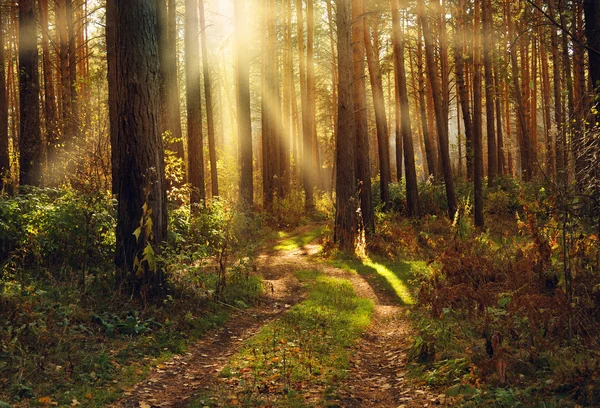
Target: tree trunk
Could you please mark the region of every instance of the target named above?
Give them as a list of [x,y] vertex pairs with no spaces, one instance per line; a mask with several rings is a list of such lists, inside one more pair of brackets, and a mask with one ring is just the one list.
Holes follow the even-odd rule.
[[317,186],[320,190],[321,182],[321,169],[318,146],[316,127],[316,95],[315,74],[314,51],[314,25],[315,21],[314,14],[314,0],[306,0],[307,8],[307,74],[308,102],[309,116],[308,121],[310,128],[310,144],[308,146],[312,155],[311,164],[312,162],[310,175],[311,179],[311,191]]
[[167,19],[167,41],[168,47],[166,53],[165,70],[167,87],[166,91],[166,95],[168,102],[167,110],[168,128],[172,132],[173,140],[165,147],[169,150],[175,152],[176,157],[184,161],[184,144],[181,120],[181,113],[177,62],[178,58],[177,53],[177,19],[176,0],[168,0]]
[[219,196],[216,149],[214,117],[209,65],[205,18],[204,0],[200,0],[199,7],[199,15],[202,55],[203,77],[204,83],[206,107],[207,119],[207,125],[209,152],[209,156],[211,171],[211,193],[212,197]]
[[[475,5],[474,18],[474,34],[473,38],[474,46],[473,79],[473,142],[474,164],[474,173],[473,177],[474,185],[474,207],[475,225],[478,227],[484,227],[483,198],[483,159],[482,136],[482,101],[481,88],[482,84],[481,65],[482,52],[481,45],[481,23],[480,8]],[[484,5],[482,2],[482,7],[484,10]]]
[[6,24],[2,7],[0,7],[0,35],[0,190],[4,190],[5,186],[5,179],[9,179],[10,165],[10,160],[8,147],[9,143],[8,105],[5,61],[4,48],[5,44],[3,28],[7,26]]
[[69,116],[67,120],[66,145],[68,152],[73,153],[76,146],[74,138],[77,136],[79,124],[79,111],[77,87],[77,55],[75,23],[73,8],[73,0],[66,0],[66,16],[68,39],[68,67],[69,71],[68,80],[68,84],[70,91],[70,97]]
[[491,0],[484,0],[482,3],[483,25],[483,51],[485,83],[486,113],[486,130],[488,146],[487,147],[488,186],[493,186],[497,171],[498,166],[497,161],[496,137],[494,119],[494,84],[492,66],[493,48],[493,36]]
[[206,197],[204,181],[204,170],[202,130],[201,94],[200,73],[199,39],[198,8],[197,0],[186,0],[185,7],[185,60],[186,94],[188,124],[187,128],[188,144],[188,177],[191,187],[190,201],[192,205],[201,203]]
[[36,9],[34,0],[20,0],[19,5],[19,88],[20,110],[20,137],[19,141],[20,161],[20,185],[41,186],[41,170],[43,151],[40,127],[39,96],[39,87]]
[[44,107],[46,134],[46,144],[48,147],[48,152],[47,157],[49,177],[55,174],[57,159],[57,153],[59,138],[57,124],[56,104],[52,74],[52,63],[50,55],[49,39],[48,32],[49,28],[48,23],[48,0],[39,0],[38,5],[40,16],[40,24],[42,32],[42,49],[43,55],[42,59],[43,65],[42,69],[44,81]]
[[[359,185],[360,206],[366,233],[371,234],[375,232],[374,211],[372,202],[371,173],[369,150],[369,138],[367,120],[367,103],[365,85],[365,79],[364,60],[365,56],[364,41],[364,19],[363,15],[364,5],[364,0],[352,0],[352,9],[352,65],[354,81],[349,83],[352,88],[354,115],[354,124],[356,148],[355,154],[356,158],[356,175]],[[338,42],[338,63],[341,50]],[[340,119],[338,115],[338,129],[341,129]],[[342,66],[338,67],[341,76]],[[340,89],[341,84],[337,83]],[[338,98],[342,97],[338,93]]]
[[376,122],[376,126],[378,143],[378,152],[380,167],[380,197],[386,211],[390,207],[389,185],[391,182],[391,175],[388,128],[386,114],[379,56],[374,54],[371,44],[369,27],[363,20],[364,32],[364,41],[370,78]]
[[132,291],[136,295],[146,299],[164,293],[164,276],[155,264],[154,254],[166,239],[167,223],[166,193],[164,172],[163,147],[159,124],[159,67],[156,25],[156,3],[142,0],[112,3],[109,18],[114,16],[115,58],[109,59],[110,71],[117,74],[108,78],[117,82],[109,87],[110,91],[116,90],[116,117],[118,134],[114,139],[117,143],[112,152],[117,158],[118,195],[116,245],[117,284]]
[[426,62],[427,71],[431,84],[436,117],[436,124],[441,155],[448,206],[449,218],[453,219],[457,209],[457,203],[452,174],[451,161],[450,161],[448,137],[444,121],[441,93],[437,71],[434,58],[433,41],[432,34],[429,28],[425,7],[424,0],[417,0],[417,4],[419,19],[422,27],[425,40]]
[[[600,14],[600,4],[595,0],[583,0],[583,4],[585,20],[585,33],[588,44],[588,53],[589,73],[594,95],[600,95]],[[596,97],[593,102],[596,108],[596,112],[600,112],[600,98]],[[600,121],[600,113],[596,113],[595,121],[592,122],[592,126],[597,126]]]
[[118,154],[115,153],[119,147],[119,143],[118,139],[119,129],[117,107],[117,71],[116,48],[116,0],[106,0],[106,22],[105,31],[107,54],[108,104],[111,153],[111,170],[112,194],[117,195],[119,191],[118,162]]
[[246,20],[244,0],[235,0],[234,7],[235,41],[235,46],[237,61],[237,108],[238,136],[240,152],[240,204],[245,211],[252,211],[253,201],[253,176],[251,114],[250,107],[249,73],[248,46],[247,31],[245,21]]
[[291,99],[296,97],[292,91],[293,72],[292,41],[292,27],[291,22],[292,18],[291,5],[290,0],[283,0],[283,24],[282,28],[283,34],[282,36],[283,40],[282,50],[283,68],[282,77],[283,85],[282,104],[283,108],[282,115],[282,122],[283,126],[282,137],[282,144],[280,161],[281,165],[282,179],[280,184],[282,189],[282,196],[284,197],[289,193],[290,189],[291,176],[290,159],[293,132],[292,129],[292,106]]
[[[470,107],[470,100],[465,82],[464,65],[465,56],[464,56],[463,52],[465,48],[464,43],[464,36],[462,31],[460,37],[460,42],[455,42],[454,51],[457,89],[462,113],[465,131],[465,136],[466,140],[473,141],[474,135],[473,125]],[[464,15],[465,5],[464,0],[461,0],[458,5],[456,18],[457,22],[457,26],[459,30],[464,31]]]
[[423,133],[423,140],[425,147],[425,156],[424,161],[426,161],[428,172],[425,177],[432,175],[437,179],[436,166],[437,155],[436,155],[432,145],[432,136],[429,130],[428,117],[426,101],[426,83],[423,66],[423,51],[422,30],[420,25],[418,26],[417,47],[417,65],[419,108],[420,111],[421,125]]
[[529,154],[530,150],[529,143],[530,140],[525,112],[526,107],[524,106],[518,69],[517,50],[517,44],[514,37],[514,30],[510,11],[507,13],[508,25],[511,40],[513,45],[510,51],[512,76],[516,104],[518,129],[522,139],[520,144],[522,152],[522,176],[525,181],[531,181],[532,173],[531,163],[529,159]]
[[[554,107],[556,132],[554,165],[552,166],[555,170],[557,175],[564,173],[564,158],[565,152],[564,147],[566,143],[564,127],[564,120],[562,102],[562,87],[561,72],[562,66],[559,56],[559,46],[556,26],[552,25],[550,27],[552,50],[553,73]],[[548,0],[548,15],[555,19],[554,0]]]
[[415,162],[409,109],[404,60],[404,35],[400,26],[398,0],[391,0],[392,20],[393,28],[394,60],[396,71],[396,84],[400,99],[401,123],[401,129],[403,144],[405,168],[407,207],[407,215],[410,217],[419,217],[419,204]]
[[354,250],[356,232],[356,221],[355,217],[357,205],[354,198],[356,191],[355,162],[356,144],[355,119],[352,94],[353,70],[351,32],[351,5],[350,0],[336,0],[337,10],[336,16],[339,76],[338,89],[338,128],[336,140],[336,210],[334,234],[334,240],[342,250],[352,254]]

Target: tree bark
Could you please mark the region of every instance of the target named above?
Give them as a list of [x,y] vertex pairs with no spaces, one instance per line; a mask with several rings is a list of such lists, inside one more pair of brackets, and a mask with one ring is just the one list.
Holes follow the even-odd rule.
[[483,200],[483,159],[482,136],[482,101],[481,88],[482,84],[481,65],[482,50],[481,47],[481,31],[480,8],[475,5],[474,18],[474,34],[473,38],[474,46],[473,79],[473,142],[474,164],[474,173],[473,177],[474,185],[474,207],[475,225],[478,227],[484,227]]
[[0,91],[0,190],[5,189],[5,180],[9,178],[10,166],[10,160],[8,147],[9,145],[9,127],[8,120],[9,116],[8,111],[7,84],[6,78],[5,57],[4,49],[5,45],[4,32],[4,27],[6,27],[5,19],[2,7],[0,7]]
[[436,124],[441,155],[448,207],[449,219],[453,219],[457,209],[457,203],[452,174],[451,161],[450,161],[448,137],[444,121],[441,93],[437,71],[434,58],[433,41],[426,14],[424,0],[417,0],[417,4],[419,19],[422,27],[425,40],[426,61],[426,65],[431,84],[436,117]]
[[246,18],[244,0],[235,0],[234,8],[235,39],[237,66],[237,111],[238,135],[240,154],[240,204],[245,211],[252,211],[253,201],[253,176],[251,114],[250,107],[249,72],[249,64],[247,50],[248,45],[246,24],[245,23]]
[[209,156],[211,171],[211,195],[214,197],[219,195],[218,177],[217,168],[217,160],[215,138],[215,131],[213,105],[208,54],[208,48],[206,34],[205,14],[204,5],[204,0],[200,0],[199,7],[199,13],[200,29],[202,53],[203,79],[204,83],[207,121],[207,132],[209,151]]
[[494,106],[494,84],[492,67],[493,45],[493,36],[491,0],[483,0],[482,5],[483,29],[483,50],[485,85],[486,111],[487,156],[488,160],[487,164],[488,172],[488,186],[493,186],[497,171],[498,166],[497,161],[496,135],[495,130],[494,115],[495,111]]
[[176,0],[168,0],[167,19],[167,42],[168,46],[166,52],[165,71],[167,88],[166,91],[166,97],[168,102],[167,111],[168,128],[171,132],[174,140],[165,147],[169,150],[175,152],[177,158],[184,161],[184,144],[182,127],[181,122],[181,115],[179,86],[177,62],[178,58],[177,53],[177,19]]
[[43,152],[40,125],[39,87],[36,9],[34,0],[20,0],[19,5],[19,88],[20,110],[20,137],[19,141],[20,161],[20,185],[41,186],[41,171]]
[[118,154],[115,153],[119,147],[119,143],[118,138],[119,130],[117,108],[117,73],[116,50],[116,0],[106,0],[106,20],[105,31],[107,54],[107,71],[108,93],[109,128],[110,132],[111,156],[111,171],[112,191],[113,195],[118,195],[119,189],[118,164]]
[[188,124],[187,128],[188,144],[188,177],[191,187],[190,201],[192,205],[201,203],[206,197],[204,181],[204,167],[203,150],[200,71],[199,40],[198,7],[197,0],[186,0],[185,7],[185,67],[187,112]]
[[[116,2],[111,5],[109,18],[114,16],[115,58],[109,59],[110,71],[116,74],[108,78],[117,82],[109,87],[109,91],[116,91],[116,116],[117,126],[116,145],[112,152],[117,161],[118,192],[116,248],[117,285],[142,298],[146,298],[164,294],[164,275],[153,263],[152,249],[155,253],[166,238],[167,228],[166,194],[163,157],[164,153],[159,124],[159,67],[156,25],[156,3],[142,0],[130,0],[126,2]],[[133,234],[140,226],[139,237]]]
[[386,114],[379,56],[374,54],[371,44],[369,25],[364,23],[363,19],[364,33],[364,41],[372,92],[376,125],[378,145],[378,152],[380,167],[380,197],[386,211],[390,206],[389,184],[391,183],[391,175],[388,128]]
[[[565,152],[564,147],[566,143],[564,127],[564,122],[562,96],[562,84],[561,75],[562,65],[559,56],[559,47],[557,30],[555,26],[551,25],[550,27],[552,51],[553,71],[554,110],[555,116],[556,135],[555,142],[555,156],[553,159],[554,165],[551,167],[556,171],[556,175],[564,173],[564,158]],[[555,18],[554,0],[548,0],[548,14],[553,18]]]
[[[596,96],[600,95],[600,8],[600,4],[594,0],[583,0],[583,4],[585,21],[585,33],[588,43],[588,63],[590,79],[592,85],[593,91]],[[597,112],[600,111],[600,98],[596,97],[594,103]],[[597,113],[595,119],[591,126],[597,126],[600,121],[600,113]]]
[[428,117],[426,101],[426,83],[423,66],[423,51],[422,30],[420,24],[418,27],[417,52],[417,65],[418,87],[419,108],[420,112],[421,124],[423,135],[423,140],[425,148],[425,156],[424,161],[426,161],[428,173],[426,177],[432,175],[437,179],[436,167],[437,155],[436,155],[432,145],[432,136],[429,130]]
[[400,26],[398,0],[391,0],[393,38],[394,50],[394,60],[396,71],[396,84],[400,99],[401,123],[401,130],[403,142],[405,169],[407,205],[407,215],[414,218],[419,217],[419,203],[413,143],[409,109],[404,60],[404,35]]
[[[374,211],[372,201],[371,176],[371,169],[369,153],[369,138],[367,120],[367,103],[365,85],[365,79],[364,60],[365,56],[364,41],[364,19],[363,15],[364,5],[364,0],[352,0],[352,61],[353,76],[354,81],[350,83],[352,90],[354,114],[355,145],[356,165],[356,176],[358,183],[361,212],[366,233],[371,234],[375,232]],[[341,51],[338,43],[338,63]],[[339,122],[340,118],[338,115],[338,129],[341,129]],[[340,71],[343,67],[337,66]]]
[[336,134],[336,210],[334,234],[334,240],[342,250],[350,253],[354,252],[356,232],[356,221],[355,216],[357,206],[354,197],[356,191],[355,162],[356,145],[355,119],[352,93],[353,73],[351,30],[351,0],[336,0],[337,10],[336,17],[338,52],[339,81],[338,86],[338,130]]

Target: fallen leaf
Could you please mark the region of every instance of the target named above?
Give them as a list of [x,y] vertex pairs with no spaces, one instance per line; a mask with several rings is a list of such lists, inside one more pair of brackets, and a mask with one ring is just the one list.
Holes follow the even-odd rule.
[[139,408],[150,408],[150,405],[147,403],[143,401],[140,401],[139,404]]
[[42,397],[38,398],[38,402],[43,405],[46,406],[51,405],[52,401],[50,397],[46,396],[44,397]]
[[91,393],[87,393],[86,395],[85,393],[85,398],[90,400],[93,399],[93,395]]
[[72,401],[70,406],[72,407],[76,406],[81,405],[79,401],[78,400],[74,398]]

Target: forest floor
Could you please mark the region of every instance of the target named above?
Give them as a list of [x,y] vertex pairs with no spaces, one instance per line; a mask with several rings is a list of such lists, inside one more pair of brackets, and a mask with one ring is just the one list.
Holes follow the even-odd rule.
[[[196,406],[200,407],[243,406],[316,406],[339,407],[420,407],[448,405],[444,395],[410,380],[408,370],[408,351],[412,342],[413,329],[407,314],[408,307],[392,289],[375,276],[331,265],[318,255],[322,248],[314,234],[323,225],[311,224],[296,230],[282,239],[266,244],[255,259],[256,271],[264,280],[266,291],[258,306],[245,310],[237,310],[225,325],[208,333],[184,353],[153,367],[145,380],[131,388],[125,389],[123,397],[111,406],[118,407],[173,407]],[[310,383],[296,386],[296,398],[292,401],[286,391],[265,385],[260,397],[252,402],[242,376],[250,368],[242,369],[240,376],[224,374],[243,348],[268,325],[282,319],[289,310],[307,298],[307,292],[294,272],[307,270],[317,271],[325,276],[350,282],[357,296],[371,301],[373,306],[370,324],[348,350],[349,360],[343,370],[346,375],[336,376],[327,384]]]

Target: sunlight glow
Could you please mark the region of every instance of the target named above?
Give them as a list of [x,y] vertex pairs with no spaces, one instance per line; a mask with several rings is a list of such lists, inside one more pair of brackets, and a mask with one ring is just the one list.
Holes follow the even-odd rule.
[[362,258],[362,264],[375,270],[381,277],[385,278],[390,285],[392,287],[399,298],[405,304],[410,305],[415,304],[415,300],[412,296],[406,283],[401,279],[391,270],[383,264],[375,262],[369,257]]

